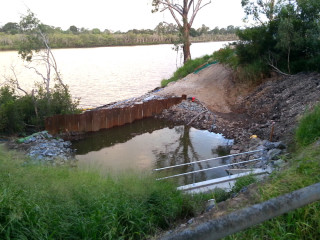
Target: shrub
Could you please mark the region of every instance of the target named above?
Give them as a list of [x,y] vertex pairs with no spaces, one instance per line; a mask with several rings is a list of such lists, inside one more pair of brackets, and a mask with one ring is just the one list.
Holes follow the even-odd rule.
[[213,58],[223,64],[225,64],[229,66],[234,69],[238,66],[239,62],[236,53],[235,49],[233,49],[229,46],[226,47],[217,51],[213,53]]
[[257,60],[249,64],[243,64],[237,67],[235,74],[239,82],[247,83],[255,85],[255,84],[259,84],[268,74],[269,76],[269,71],[268,67],[264,62],[260,60]]
[[0,87],[0,132],[6,133],[8,134],[24,132],[32,127],[33,131],[43,128],[44,124],[44,119],[49,116],[57,114],[66,114],[78,112],[77,108],[78,102],[72,100],[69,91],[60,85],[55,85],[54,90],[53,88],[49,97],[46,95],[41,87],[38,88],[38,94],[33,96],[29,95],[21,96],[16,95],[15,91],[8,86]]
[[0,89],[0,132],[13,133],[11,132],[21,131],[23,128],[23,117],[20,112],[19,106],[16,105],[17,101],[17,97],[14,94],[14,90],[7,86],[5,86]]

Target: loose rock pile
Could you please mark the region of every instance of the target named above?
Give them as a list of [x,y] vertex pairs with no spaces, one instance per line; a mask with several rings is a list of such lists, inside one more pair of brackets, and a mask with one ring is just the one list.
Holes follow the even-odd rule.
[[166,97],[155,95],[154,94],[154,93],[162,90],[163,89],[159,88],[145,94],[139,97],[136,97],[128,99],[121,101],[110,103],[96,108],[95,110],[100,109],[110,109],[122,107],[126,107],[131,106],[137,103],[147,102],[151,100],[161,100],[166,98]]
[[63,164],[69,162],[73,160],[74,152],[71,148],[71,141],[65,141],[62,139],[56,139],[46,131],[44,131],[32,135],[22,139],[18,140],[19,144],[13,144],[13,148],[19,149],[23,149],[32,159],[41,161],[42,162],[46,162],[54,164]]
[[259,150],[263,150],[263,151],[247,155],[239,156],[234,158],[232,162],[239,162],[243,161],[250,160],[262,157],[262,161],[259,161],[243,165],[236,165],[235,169],[236,168],[263,168],[270,167],[272,171],[274,169],[283,167],[286,163],[280,159],[280,155],[285,154],[286,152],[286,145],[282,142],[271,142],[267,140],[262,140],[258,138],[252,138],[248,143],[248,145],[246,146],[242,144],[237,144],[233,145],[231,149],[230,154],[236,154],[241,152]]
[[187,124],[191,125],[196,128],[201,129],[210,129],[214,128],[215,117],[213,113],[210,111],[198,101],[185,100],[179,104],[175,105],[168,109],[164,110],[161,114],[155,117],[160,119],[164,119],[180,124]]

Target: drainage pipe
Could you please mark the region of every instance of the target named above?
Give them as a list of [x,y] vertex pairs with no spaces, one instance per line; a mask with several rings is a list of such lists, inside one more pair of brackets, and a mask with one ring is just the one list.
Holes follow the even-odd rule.
[[190,226],[189,228],[178,232],[168,233],[161,238],[161,240],[192,240],[190,239],[213,240],[220,239],[227,236],[275,217],[304,206],[313,202],[320,200],[320,183],[312,185],[267,201],[262,203],[257,204],[216,219],[203,223],[195,227]]

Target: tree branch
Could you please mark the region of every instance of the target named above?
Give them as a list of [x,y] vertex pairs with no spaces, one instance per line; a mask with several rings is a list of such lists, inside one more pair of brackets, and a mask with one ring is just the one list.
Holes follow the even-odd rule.
[[11,72],[12,71],[14,78],[8,77],[4,75],[3,76],[6,81],[16,86],[17,89],[21,91],[26,95],[29,95],[26,90],[22,89],[19,83],[19,81],[16,74],[15,69],[15,68],[12,64],[10,67]]
[[31,70],[34,70],[37,75],[41,76],[42,80],[43,78],[43,80],[45,84],[47,80],[42,73],[41,73],[34,67],[29,66],[25,65],[25,67]]
[[18,90],[22,91],[25,95],[28,95],[27,91],[26,91],[20,87],[20,85],[18,79],[16,75],[15,70],[13,66],[10,67],[10,68],[13,74],[15,79],[14,80],[15,83]]
[[[169,10],[171,14],[175,20],[177,24],[181,29],[182,27],[182,26],[180,22],[176,16],[173,10],[175,8],[170,7],[172,6],[169,2],[169,0],[166,0]],[[182,15],[182,12],[181,14],[178,10],[177,12]]]
[[211,4],[211,0],[203,5],[201,7],[202,0],[199,0],[197,3],[192,15],[189,23],[191,27],[192,25],[194,20],[198,12],[204,7],[210,4]]
[[189,3],[189,4],[187,9],[188,13],[191,7],[194,2],[194,0],[191,0]]
[[166,0],[164,1],[159,1],[159,4],[162,4],[163,6],[167,6],[168,8],[172,10],[172,9],[179,13],[181,16],[182,14],[182,10],[177,7],[178,6],[180,5],[175,4],[174,6],[173,4],[168,1],[170,0]]
[[269,50],[269,54],[268,54],[269,56],[267,60],[268,65],[274,69],[274,71],[282,75],[287,76],[293,76],[289,74],[283,72],[275,66],[273,62],[274,62],[271,57],[272,54]]

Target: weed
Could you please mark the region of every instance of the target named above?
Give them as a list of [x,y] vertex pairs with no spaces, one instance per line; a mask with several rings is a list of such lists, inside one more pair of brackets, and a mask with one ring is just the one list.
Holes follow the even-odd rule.
[[244,187],[246,187],[251,184],[256,182],[257,181],[255,177],[251,174],[244,176],[236,180],[235,184],[232,188],[231,192],[233,193],[237,193],[241,191]]

